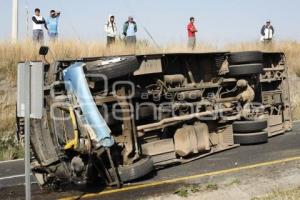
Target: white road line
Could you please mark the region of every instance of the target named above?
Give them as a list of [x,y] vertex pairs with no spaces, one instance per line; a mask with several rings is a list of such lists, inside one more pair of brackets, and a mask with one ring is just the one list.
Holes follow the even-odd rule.
[[26,176],[24,175],[26,174],[21,174],[19,175],[15,175],[11,176],[3,177],[0,178],[0,181],[3,180],[17,178]]
[[14,162],[24,160],[23,157],[22,159],[8,160],[4,161],[0,161],[0,164],[5,163]]

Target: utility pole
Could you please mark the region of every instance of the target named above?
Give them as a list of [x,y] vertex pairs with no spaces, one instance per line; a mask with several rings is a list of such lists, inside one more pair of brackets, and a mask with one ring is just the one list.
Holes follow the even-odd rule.
[[18,0],[12,0],[12,42],[14,42],[14,43],[18,41]]
[[25,98],[24,96],[25,101],[24,106],[25,104],[25,160],[25,199],[27,200],[31,200],[31,181],[30,177],[31,172],[30,165],[30,124],[31,104],[31,64],[28,60],[27,62],[25,62],[24,72],[25,88],[27,88],[27,92],[25,94]]

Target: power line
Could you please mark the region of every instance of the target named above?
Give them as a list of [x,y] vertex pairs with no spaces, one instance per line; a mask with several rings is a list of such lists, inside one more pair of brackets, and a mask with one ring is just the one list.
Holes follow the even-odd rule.
[[30,39],[29,38],[29,9],[28,2],[25,6],[26,14],[26,40]]
[[[79,35],[77,30],[73,24],[71,18],[70,18],[66,15],[62,16],[68,21],[70,22],[68,23],[70,26],[72,30],[75,35],[76,39],[80,42],[81,42],[81,39]],[[62,7],[62,5],[60,1],[58,1],[58,3],[60,7],[61,9]]]
[[150,33],[147,29],[147,28],[143,26],[143,28],[144,30],[151,39],[157,48],[159,48],[160,47]]
[[133,13],[136,19],[142,27],[145,32],[147,35],[152,41],[157,48],[159,48],[160,47],[150,32],[149,30],[148,32],[148,30],[142,21],[138,18],[136,14],[131,8],[131,6],[130,1],[124,0],[123,2],[126,9],[131,13]]
[[26,16],[26,40],[30,39],[29,38],[29,5],[28,0],[25,0],[25,4]]

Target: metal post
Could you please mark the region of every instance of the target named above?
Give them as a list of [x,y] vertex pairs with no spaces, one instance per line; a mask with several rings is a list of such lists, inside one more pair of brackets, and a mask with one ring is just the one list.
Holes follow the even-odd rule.
[[12,3],[12,42],[17,42],[18,38],[18,0],[13,0]]
[[25,72],[24,76],[26,87],[24,88],[28,89],[26,93],[25,91],[25,125],[25,186],[26,196],[26,200],[30,200],[31,198],[31,183],[30,176],[31,172],[30,165],[30,119],[31,107],[30,109],[31,103],[30,104],[31,98],[31,75],[30,77],[31,66],[30,62],[27,61],[25,64]]

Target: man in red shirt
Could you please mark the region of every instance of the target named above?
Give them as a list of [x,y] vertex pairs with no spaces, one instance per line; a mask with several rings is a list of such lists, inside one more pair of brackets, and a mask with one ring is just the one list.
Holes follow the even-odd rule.
[[198,32],[194,24],[195,19],[193,18],[195,17],[190,17],[190,22],[187,26],[188,34],[188,48],[194,50],[194,49],[196,45],[196,32]]

